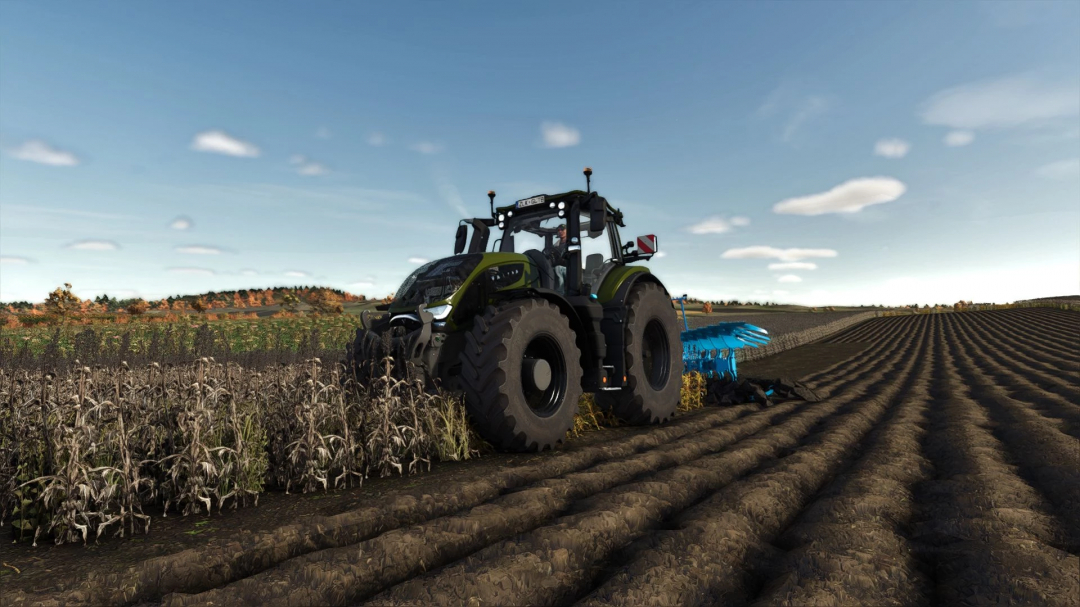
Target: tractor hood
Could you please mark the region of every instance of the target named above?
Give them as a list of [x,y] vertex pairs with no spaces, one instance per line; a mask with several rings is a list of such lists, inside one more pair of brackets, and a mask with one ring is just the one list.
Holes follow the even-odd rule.
[[513,264],[511,273],[505,277],[500,273],[485,277],[495,289],[524,281],[525,268],[530,264],[526,256],[516,253],[490,252],[463,254],[432,261],[415,270],[402,284],[389,308],[391,315],[402,313],[415,313],[417,306],[443,302],[457,303],[458,296],[470,282],[480,279],[483,271],[498,266]]

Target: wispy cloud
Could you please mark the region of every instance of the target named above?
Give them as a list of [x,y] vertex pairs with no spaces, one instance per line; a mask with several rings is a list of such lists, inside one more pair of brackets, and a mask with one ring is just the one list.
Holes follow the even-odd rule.
[[964,84],[944,90],[934,95],[924,103],[921,113],[923,121],[928,124],[945,126],[957,129],[976,129],[1013,127],[1021,125],[1041,125],[1054,120],[1070,118],[1080,114],[1080,83],[1072,79],[1051,80],[1036,75],[1026,74]]
[[773,207],[774,212],[780,214],[815,215],[830,213],[855,213],[867,206],[890,202],[899,198],[906,190],[906,186],[900,181],[890,177],[874,177],[849,180],[825,192],[801,197],[789,198],[777,203]]
[[1066,179],[1080,175],[1080,158],[1073,158],[1054,162],[1047,164],[1036,169],[1035,173],[1041,177],[1053,179]]
[[387,138],[383,133],[379,132],[374,132],[367,137],[367,142],[369,145],[378,147],[384,145],[389,142]]
[[187,254],[212,255],[217,255],[222,253],[222,249],[217,247],[200,245],[187,245],[185,246],[179,246],[175,247],[175,251]]
[[575,146],[579,144],[581,139],[581,135],[578,129],[559,122],[551,121],[545,121],[540,126],[541,133],[544,147],[551,148],[558,148]]
[[374,286],[374,282],[364,281],[349,283],[348,287],[359,288],[369,288]]
[[411,150],[427,155],[439,153],[445,149],[442,144],[433,142],[423,141],[414,144],[410,146]]
[[662,251],[658,251],[652,256],[655,258],[662,258],[667,256],[667,254],[665,251],[661,250]]
[[312,276],[309,272],[295,270],[292,270],[284,272],[284,276],[298,278],[304,278]]
[[802,282],[802,278],[796,275],[789,274],[778,277],[778,282],[785,283],[797,283]]
[[694,234],[720,234],[730,232],[736,227],[744,227],[750,224],[749,218],[739,216],[728,219],[718,216],[714,216],[705,219],[698,223],[688,227],[687,230]]
[[418,265],[422,265],[429,262],[429,260],[425,258],[421,257],[411,257],[406,260],[410,263]]
[[785,290],[773,290],[772,293],[774,295],[781,296],[785,296],[789,294],[789,292]]
[[799,128],[809,120],[825,113],[830,107],[828,100],[820,96],[810,96],[803,100],[792,114],[788,120],[781,137],[782,141],[787,142],[791,142]]
[[118,244],[112,241],[100,240],[83,240],[71,243],[65,246],[65,248],[78,250],[99,251],[117,250],[120,248]]
[[191,228],[193,224],[192,220],[190,218],[183,216],[179,216],[170,223],[170,228],[178,230],[187,230]]
[[288,159],[290,164],[297,166],[297,173],[306,176],[316,176],[328,174],[330,171],[323,165],[310,159],[303,155],[295,154]]
[[329,139],[332,137],[332,133],[329,128],[324,126],[320,127],[316,130],[315,136],[320,139]]
[[876,142],[874,149],[875,155],[890,158],[901,158],[907,155],[911,147],[910,143],[903,139],[883,139]]
[[777,259],[788,262],[792,262],[810,258],[831,258],[839,256],[836,250],[829,249],[811,249],[793,248],[781,249],[769,246],[759,246],[730,249],[721,254],[721,259]]
[[80,159],[71,152],[57,149],[40,140],[30,140],[7,152],[9,155],[18,159],[53,166],[75,166],[80,164]]
[[258,157],[261,153],[260,149],[253,144],[239,139],[219,130],[212,130],[197,134],[191,143],[191,149],[197,151],[215,153],[237,157]]
[[251,269],[244,269],[240,271],[240,274],[244,276],[254,276],[258,275],[258,271]]
[[212,269],[193,267],[169,267],[166,271],[176,274],[199,275],[215,275],[215,273]]
[[0,256],[0,264],[9,265],[26,265],[34,262],[29,258],[18,256]]
[[943,139],[944,144],[950,147],[960,147],[968,145],[974,141],[974,132],[962,130],[957,130],[948,132]]
[[780,263],[773,263],[768,265],[768,270],[814,270],[818,268],[817,264],[810,262],[784,262]]

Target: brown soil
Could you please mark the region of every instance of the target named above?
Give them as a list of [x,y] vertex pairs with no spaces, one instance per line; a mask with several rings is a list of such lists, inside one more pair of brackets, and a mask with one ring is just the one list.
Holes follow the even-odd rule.
[[1006,602],[1079,604],[1080,470],[1077,429],[1080,315],[1058,309],[1015,310],[881,318],[868,321],[821,342],[739,366],[741,375],[801,379],[826,398],[820,403],[788,402],[767,409],[754,405],[695,411],[660,427],[607,429],[587,435],[555,452],[525,456],[493,455],[469,462],[436,465],[430,473],[407,478],[369,479],[361,489],[316,496],[263,495],[257,508],[202,518],[156,518],[150,535],[102,542],[97,548],[4,546],[1,560],[24,571],[3,576],[5,604],[388,604],[564,604],[576,602],[634,604],[996,604]]

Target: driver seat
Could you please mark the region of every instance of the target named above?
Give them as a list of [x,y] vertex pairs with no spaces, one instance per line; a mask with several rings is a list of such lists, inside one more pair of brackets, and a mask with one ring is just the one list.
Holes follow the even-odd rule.
[[541,287],[547,289],[554,289],[555,280],[553,267],[548,259],[541,251],[534,249],[526,250],[524,254],[539,271]]

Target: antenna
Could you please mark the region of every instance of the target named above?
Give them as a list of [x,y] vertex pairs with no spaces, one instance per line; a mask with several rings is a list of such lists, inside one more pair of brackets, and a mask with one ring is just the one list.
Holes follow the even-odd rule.
[[586,167],[583,172],[586,177],[587,183],[587,193],[591,193],[591,180],[592,170],[590,167]]
[[494,190],[490,190],[487,194],[489,200],[489,204],[491,212],[491,216],[494,218],[495,216],[493,203],[496,193]]

